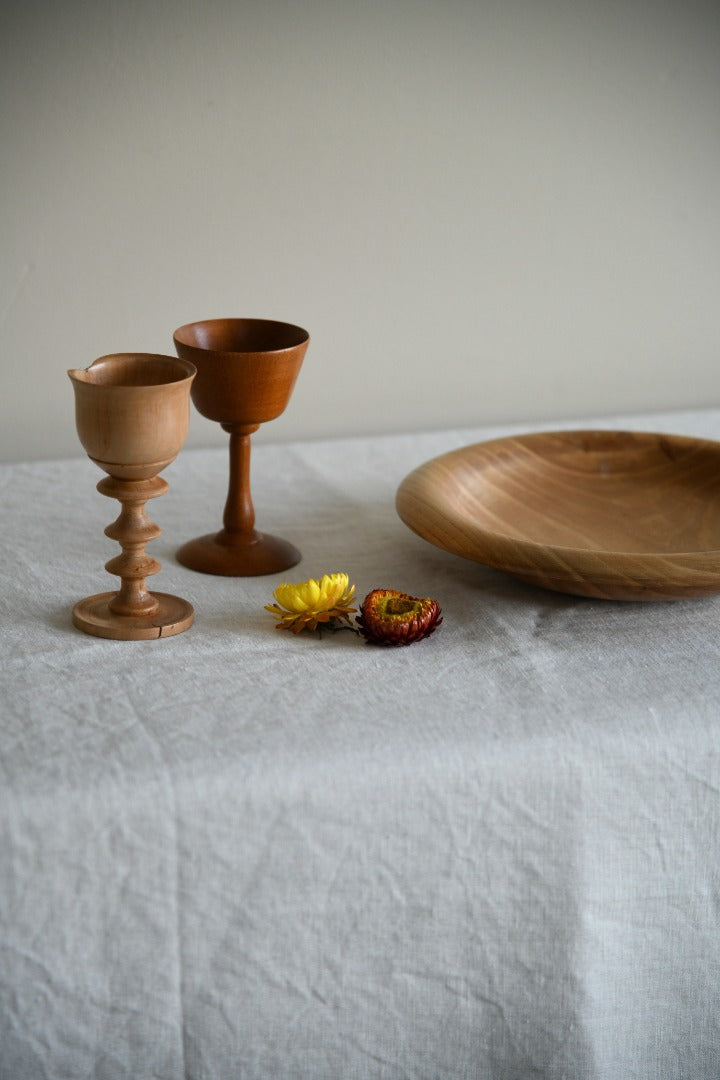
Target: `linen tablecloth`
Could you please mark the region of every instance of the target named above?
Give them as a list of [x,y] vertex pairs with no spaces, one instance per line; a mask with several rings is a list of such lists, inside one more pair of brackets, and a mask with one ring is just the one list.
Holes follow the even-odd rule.
[[[114,586],[102,566],[118,549],[102,532],[119,508],[93,489],[102,474],[86,459],[1,467],[0,982],[0,1079],[81,1078],[390,1080],[712,1078],[720,1076],[720,598],[653,604],[594,601],[542,591],[429,546],[405,527],[394,512],[394,491],[407,472],[442,451],[521,429],[517,426],[254,447],[252,473],[258,527],[288,538],[304,552],[301,564],[282,576],[234,580],[192,573],[173,559],[180,542],[219,527],[228,476],[225,450],[184,450],[165,474],[171,490],[147,508],[164,532],[148,549],[164,566],[150,586],[185,597],[196,606],[196,623],[186,634],[150,642],[109,642],[74,631],[69,614],[76,599]],[[432,638],[403,649],[372,648],[347,631],[318,638],[280,632],[264,609],[277,583],[346,570],[362,596],[381,585],[439,600],[445,620]],[[720,437],[720,410],[545,425],[620,427]]]

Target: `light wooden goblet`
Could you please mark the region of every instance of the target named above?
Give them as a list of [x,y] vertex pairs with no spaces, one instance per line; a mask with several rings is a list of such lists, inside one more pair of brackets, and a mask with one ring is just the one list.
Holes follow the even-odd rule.
[[165,494],[169,484],[157,474],[175,459],[185,439],[189,421],[189,390],[196,371],[190,363],[174,357],[134,353],[103,356],[84,370],[68,370],[75,394],[76,425],[80,441],[91,459],[109,475],[96,485],[101,494],[119,499],[123,508],[117,520],[105,529],[106,535],[120,543],[123,553],[108,562],[105,569],[121,578],[121,590],[93,595],[77,603],[73,609],[73,624],[79,629],[94,636],[125,640],[139,640],[170,636],[182,632],[194,622],[193,606],[179,597],[146,590],[146,578],[162,569],[160,564],[145,553],[145,546],[163,531],[144,514],[147,500]]
[[230,463],[228,492],[224,513],[222,530],[188,541],[177,553],[178,560],[187,567],[205,573],[229,576],[253,576],[280,572],[296,564],[301,558],[300,552],[285,540],[256,530],[250,486],[250,442],[252,433],[263,423],[274,419],[286,409],[310,340],[307,331],[293,324],[261,319],[225,318],[190,323],[174,331],[174,343],[179,356],[196,366],[198,373],[191,390],[193,402],[203,416],[219,423],[230,436]]

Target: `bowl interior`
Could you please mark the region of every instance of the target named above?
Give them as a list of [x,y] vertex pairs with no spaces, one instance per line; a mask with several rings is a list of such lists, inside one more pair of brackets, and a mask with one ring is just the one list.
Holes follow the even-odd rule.
[[696,552],[720,549],[720,446],[706,441],[639,433],[569,432],[518,437],[469,447],[438,460],[427,469],[425,494],[434,499],[448,520],[465,530],[468,544],[483,543],[483,534],[552,547],[611,553],[663,553]]
[[79,381],[98,386],[131,387],[144,387],[161,386],[183,381],[195,373],[193,366],[186,361],[175,357],[152,354],[112,354],[97,359],[88,369],[73,371],[73,377]]
[[449,452],[416,469],[404,479],[397,490],[396,507],[402,520],[420,536],[444,550],[507,572],[527,582],[561,592],[617,600],[665,600],[720,594],[720,443],[691,437],[635,432],[588,431],[544,433],[494,440]]
[[174,332],[174,339],[179,345],[209,351],[231,353],[253,353],[272,352],[295,348],[307,342],[309,337],[307,331],[292,324],[272,320],[233,318],[200,321],[187,324]]

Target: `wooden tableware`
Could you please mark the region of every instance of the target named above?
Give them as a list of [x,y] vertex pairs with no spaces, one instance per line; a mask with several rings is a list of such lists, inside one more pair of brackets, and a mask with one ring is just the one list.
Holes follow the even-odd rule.
[[162,565],[145,553],[145,545],[163,531],[148,519],[144,510],[147,500],[165,494],[169,485],[157,474],[175,459],[185,439],[189,420],[189,391],[196,371],[191,363],[174,357],[151,354],[126,353],[103,356],[84,370],[68,370],[75,394],[76,427],[82,444],[92,461],[108,474],[96,487],[103,494],[118,499],[123,507],[117,520],[105,529],[106,535],[119,542],[123,553],[107,563],[105,569],[121,578],[121,590],[93,595],[77,603],[73,609],[73,624],[90,635],[121,640],[143,640],[176,635],[193,623],[194,610],[187,601],[165,593],[148,592],[145,578],[160,571]]
[[264,319],[227,318],[194,322],[181,327],[174,332],[174,343],[179,356],[195,365],[198,372],[190,394],[201,415],[219,423],[229,435],[229,483],[222,530],[190,540],[177,551],[177,558],[186,567],[205,573],[230,576],[253,576],[280,572],[296,564],[301,558],[300,552],[285,540],[256,530],[250,485],[250,461],[251,435],[261,424],[279,416],[287,406],[309,342],[308,332],[296,325]]
[[682,436],[616,431],[560,431],[497,439],[449,452],[419,467],[402,481],[395,500],[399,516],[411,529],[437,547],[506,572],[526,582],[559,592],[616,600],[664,600],[714,595],[720,592],[720,443]]

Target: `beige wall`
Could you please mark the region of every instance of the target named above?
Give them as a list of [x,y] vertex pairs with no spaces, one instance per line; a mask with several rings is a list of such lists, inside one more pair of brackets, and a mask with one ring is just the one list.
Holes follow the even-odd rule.
[[[66,369],[112,351],[172,351],[171,331],[181,322],[214,315],[255,315],[297,321],[311,330],[312,344],[289,410],[263,433],[273,439],[414,429],[659,408],[719,404],[720,380],[720,4],[643,0],[331,0],[47,2],[5,4],[0,31],[2,179],[0,461],[79,454]],[[194,414],[189,444],[225,443],[220,431]]]

